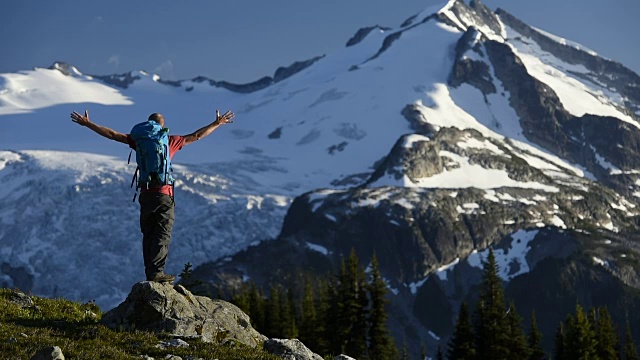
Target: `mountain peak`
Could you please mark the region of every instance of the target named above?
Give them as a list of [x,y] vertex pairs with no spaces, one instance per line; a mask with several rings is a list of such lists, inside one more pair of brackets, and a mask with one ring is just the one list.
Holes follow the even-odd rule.
[[82,76],[83,74],[74,66],[65,62],[59,61],[57,61],[48,67],[48,69],[57,70],[67,76]]

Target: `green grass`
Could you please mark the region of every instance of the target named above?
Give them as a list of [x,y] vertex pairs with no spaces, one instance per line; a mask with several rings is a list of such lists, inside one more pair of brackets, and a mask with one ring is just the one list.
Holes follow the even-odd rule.
[[8,289],[0,289],[0,353],[3,359],[30,359],[38,350],[50,346],[60,346],[66,359],[140,359],[140,355],[147,355],[162,360],[168,353],[184,358],[189,356],[207,359],[266,359],[279,359],[259,348],[252,348],[242,345],[222,345],[205,343],[195,340],[189,342],[189,348],[179,348],[159,349],[155,347],[159,342],[169,340],[169,336],[140,331],[113,331],[99,324],[102,313],[96,305],[75,303],[64,299],[48,299],[32,297],[35,306],[24,309],[9,301],[13,291]]

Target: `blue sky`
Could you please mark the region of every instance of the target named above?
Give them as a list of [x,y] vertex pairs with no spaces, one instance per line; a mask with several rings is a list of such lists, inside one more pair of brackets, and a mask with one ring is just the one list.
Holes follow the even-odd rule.
[[[243,0],[223,1],[183,0],[91,1],[69,0],[7,0],[0,3],[0,48],[4,50],[0,62],[0,73],[48,66],[58,59],[76,65],[83,73],[108,74],[139,70],[154,72],[167,79],[180,79],[203,75],[219,80],[247,82],[272,73],[277,67],[333,51],[342,46],[358,28],[375,24],[396,27],[406,18],[433,4],[437,0],[328,0],[318,1],[296,0]],[[635,23],[636,14],[640,13],[640,2],[635,0],[484,0],[490,8],[502,7],[532,25],[583,44],[605,56],[621,62],[640,73],[639,43]]]

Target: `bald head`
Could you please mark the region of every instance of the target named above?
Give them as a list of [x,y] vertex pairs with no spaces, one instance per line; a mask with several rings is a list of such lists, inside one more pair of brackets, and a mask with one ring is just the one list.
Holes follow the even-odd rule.
[[161,125],[163,128],[164,126],[164,118],[162,114],[158,113],[152,113],[148,118],[148,120],[154,121]]

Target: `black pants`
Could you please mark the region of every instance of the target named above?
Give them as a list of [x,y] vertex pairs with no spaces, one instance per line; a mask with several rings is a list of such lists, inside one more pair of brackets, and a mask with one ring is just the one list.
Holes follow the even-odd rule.
[[143,254],[145,269],[147,280],[151,279],[158,274],[163,273],[168,255],[168,249],[171,239],[171,234],[175,216],[175,205],[174,198],[168,195],[157,193],[146,192],[140,194],[139,200],[140,206],[140,226],[143,237]]

